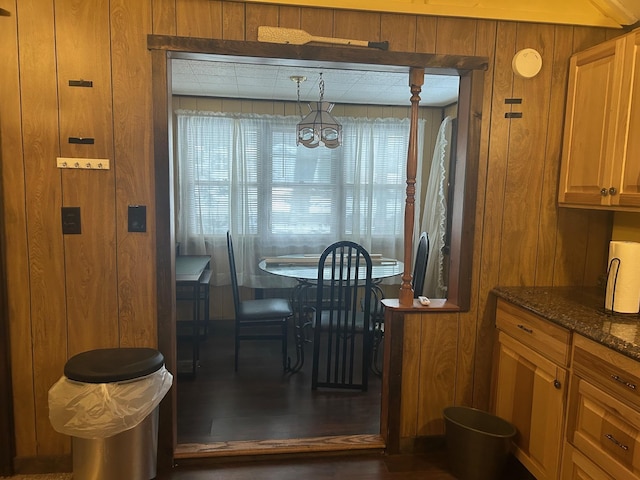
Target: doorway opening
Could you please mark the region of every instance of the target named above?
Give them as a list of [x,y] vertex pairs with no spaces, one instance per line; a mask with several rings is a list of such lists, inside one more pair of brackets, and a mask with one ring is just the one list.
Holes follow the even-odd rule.
[[[453,57],[441,58],[430,55],[387,52],[369,52],[353,49],[340,49],[340,62],[335,62],[336,50],[330,47],[303,47],[209,40],[184,39],[150,36],[149,43],[153,58],[154,96],[154,146],[156,159],[158,299],[159,325],[158,334],[159,346],[165,355],[169,369],[177,366],[175,281],[174,178],[172,154],[173,128],[171,116],[172,59],[204,59],[211,55],[228,55],[258,58],[265,64],[298,65],[302,62],[328,62],[335,67],[347,69],[362,69],[364,65],[372,71],[404,72],[407,76],[410,69],[416,65],[424,66],[427,72],[460,76],[460,114],[466,117],[458,131],[457,151],[465,153],[466,168],[456,168],[456,190],[451,225],[454,249],[463,249],[473,243],[468,233],[473,231],[471,215],[463,208],[464,202],[473,202],[474,194],[468,189],[471,184],[475,190],[474,159],[467,147],[472,107],[472,91],[477,91],[482,78],[471,74],[486,67],[486,60],[473,57]],[[310,439],[288,439],[284,448],[281,442],[259,440],[250,445],[233,446],[213,444],[209,447],[202,445],[179,444],[174,450],[175,456],[212,455],[241,451],[248,454],[255,454],[265,450],[286,451],[343,450],[351,448],[383,448],[387,439],[389,423],[389,386],[383,377],[381,384],[381,403],[384,407],[379,411],[380,430],[377,434],[361,436],[358,441],[342,442],[326,437],[312,445]],[[465,269],[470,270],[470,264],[459,251],[453,251],[451,257],[457,260],[451,263],[449,281],[451,294],[446,307],[464,309],[468,302]],[[170,416],[163,421],[170,427],[171,438],[163,440],[170,444],[177,440],[175,424],[178,396],[174,390],[170,403],[171,409]]]

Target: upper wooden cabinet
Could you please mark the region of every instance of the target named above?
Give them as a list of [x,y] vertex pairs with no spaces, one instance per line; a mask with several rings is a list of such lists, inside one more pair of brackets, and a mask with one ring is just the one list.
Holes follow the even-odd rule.
[[559,205],[564,206],[618,210],[640,211],[640,137],[637,133],[640,129],[640,28],[628,34],[606,42],[576,54],[571,58],[559,192]]

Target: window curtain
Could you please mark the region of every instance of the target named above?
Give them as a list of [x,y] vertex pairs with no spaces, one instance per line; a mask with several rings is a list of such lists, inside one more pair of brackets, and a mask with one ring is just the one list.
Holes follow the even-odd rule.
[[[177,155],[176,188],[176,241],[180,243],[180,254],[210,254],[214,265],[213,285],[229,284],[226,236],[227,229],[233,234],[239,284],[255,288],[291,287],[294,281],[259,270],[258,263],[262,257],[300,253],[320,253],[329,244],[338,240],[353,240],[363,245],[369,252],[399,259],[403,259],[404,208],[406,192],[406,159],[408,148],[409,119],[337,118],[343,124],[343,145],[335,149],[320,147],[313,149],[295,145],[297,116],[213,113],[180,110],[175,112],[177,117],[176,148]],[[423,148],[425,121],[421,121],[418,140],[419,159]]]
[[450,160],[452,123],[452,117],[446,117],[440,125],[434,149],[425,198],[425,206],[422,218],[420,232],[427,232],[429,239],[429,252],[424,289],[421,294],[431,298],[446,298],[447,292],[447,287],[444,276],[444,268],[445,258],[444,251],[447,222],[447,198],[448,172]]

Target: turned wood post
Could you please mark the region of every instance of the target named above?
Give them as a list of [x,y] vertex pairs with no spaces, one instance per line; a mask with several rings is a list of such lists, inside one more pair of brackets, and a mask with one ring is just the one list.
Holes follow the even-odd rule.
[[399,306],[409,306],[413,304],[414,293],[412,287],[412,268],[413,238],[415,211],[415,188],[417,169],[417,137],[419,106],[421,88],[424,82],[424,68],[415,68],[410,69],[409,82],[411,93],[411,105],[410,128],[407,162],[407,179],[404,226],[404,270],[399,295]]

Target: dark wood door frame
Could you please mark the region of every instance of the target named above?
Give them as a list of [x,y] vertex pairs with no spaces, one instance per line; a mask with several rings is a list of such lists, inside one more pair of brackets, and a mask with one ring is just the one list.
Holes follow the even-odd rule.
[[[152,60],[154,160],[155,168],[158,329],[158,347],[165,357],[169,370],[176,372],[175,289],[175,239],[173,209],[173,188],[171,96],[171,58],[207,59],[212,55],[231,60],[235,57],[251,57],[256,63],[294,65],[307,61],[324,62],[342,69],[355,68],[388,69],[407,73],[409,94],[409,71],[420,69],[427,73],[457,75],[461,76],[459,124],[462,120],[461,136],[458,140],[458,152],[465,157],[466,168],[456,172],[456,188],[461,188],[460,203],[454,205],[453,219],[460,231],[458,247],[461,265],[456,269],[455,286],[449,290],[456,298],[449,298],[445,307],[448,311],[468,309],[471,262],[469,256],[473,250],[473,226],[481,116],[483,73],[489,63],[486,57],[476,57],[383,51],[373,49],[351,48],[305,45],[301,46],[251,42],[149,35],[148,42]],[[160,418],[159,468],[170,467],[177,444],[176,387],[163,401]],[[389,425],[399,419],[400,411],[387,412],[385,408],[399,409],[397,402],[389,402],[389,382],[383,382],[381,432],[383,440],[395,445],[399,440],[387,436],[399,434],[395,425]],[[398,342],[392,342],[396,347],[402,349]]]

